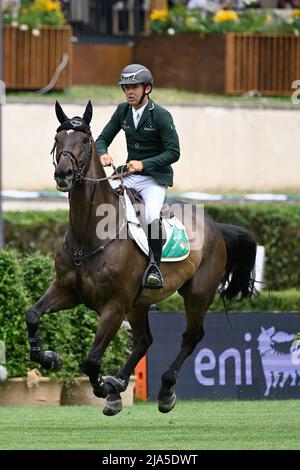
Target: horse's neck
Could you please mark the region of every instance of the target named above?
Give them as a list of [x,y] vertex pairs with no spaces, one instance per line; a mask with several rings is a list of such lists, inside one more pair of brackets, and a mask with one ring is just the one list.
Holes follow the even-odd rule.
[[[100,181],[102,182],[83,180],[83,182],[74,187],[70,193],[69,235],[74,238],[77,244],[84,245],[94,244],[97,239],[96,226],[100,219],[96,215],[97,208],[102,204],[114,205],[117,209],[117,197],[113,192],[108,181]],[[94,146],[93,147],[91,162],[89,168],[84,177],[95,180],[107,177],[101,165]]]

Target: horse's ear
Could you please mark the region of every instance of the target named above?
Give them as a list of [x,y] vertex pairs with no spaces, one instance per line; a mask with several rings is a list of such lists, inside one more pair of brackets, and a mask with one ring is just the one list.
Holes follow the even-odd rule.
[[86,107],[85,111],[83,115],[83,120],[88,124],[90,124],[92,118],[93,112],[93,107],[91,102],[90,99]]
[[62,109],[58,101],[56,101],[55,108],[57,118],[61,124],[68,120],[69,119],[65,114]]

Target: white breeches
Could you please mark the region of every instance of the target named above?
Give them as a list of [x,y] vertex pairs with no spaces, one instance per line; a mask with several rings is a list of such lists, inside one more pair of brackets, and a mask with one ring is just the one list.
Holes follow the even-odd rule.
[[[145,203],[145,212],[147,224],[149,224],[160,217],[160,212],[164,203],[166,192],[166,187],[157,183],[151,176],[135,175],[129,175],[123,178],[124,185],[129,188],[133,188],[139,193],[140,193]],[[109,180],[112,188],[116,189],[120,184],[120,179]]]

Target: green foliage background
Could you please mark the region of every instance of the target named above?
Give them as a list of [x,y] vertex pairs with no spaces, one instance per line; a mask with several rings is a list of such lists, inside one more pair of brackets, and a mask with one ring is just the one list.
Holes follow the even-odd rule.
[[[40,298],[54,278],[54,253],[60,244],[67,227],[68,215],[66,211],[47,212],[4,213],[5,240],[8,249],[0,251],[0,339],[5,341],[7,350],[7,365],[10,377],[25,376],[26,372],[37,365],[29,362],[29,348],[24,314],[29,307]],[[231,311],[299,311],[300,261],[300,204],[264,204],[250,203],[244,204],[230,203],[206,204],[205,209],[216,222],[231,223],[244,227],[252,231],[258,243],[265,246],[267,259],[265,276],[266,286],[262,293],[247,301],[232,303],[226,307]],[[99,320],[97,314],[81,305],[74,309],[43,316],[41,320],[40,331],[45,349],[56,350],[62,357],[63,369],[52,377],[63,378],[67,386],[80,374],[79,367],[91,347]],[[125,362],[131,340],[128,332],[121,330],[109,347],[104,356],[101,372],[105,374],[117,372]],[[174,295],[157,305],[160,310],[173,311],[184,310],[182,298],[178,294]],[[224,311],[224,306],[217,295],[209,310],[213,311]],[[52,375],[42,369],[42,375]]]
[[[266,288],[273,291],[281,289],[298,288],[300,284],[300,205],[296,203],[286,204],[242,203],[217,203],[205,205],[205,209],[213,218],[216,222],[229,223],[242,226],[252,231],[258,243],[265,246],[266,254],[265,276]],[[38,251],[45,255],[54,253],[61,243],[67,227],[68,216],[66,211],[52,211],[50,212],[32,212],[20,213],[6,212],[4,216],[5,238],[6,246],[16,249],[22,253],[33,253]]]
[[254,235],[258,244],[265,246],[266,254],[265,276],[266,288],[273,290],[292,288],[300,288],[300,204],[294,204],[287,205],[281,204],[239,204],[219,204],[206,206],[207,211],[217,222],[230,223],[241,226],[250,230]]
[[[29,350],[25,318],[24,314],[31,305],[42,296],[54,277],[53,257],[38,254],[22,256],[15,250],[1,250],[0,255],[0,338],[6,343],[6,355],[8,372],[10,377],[26,376],[27,371],[37,366],[29,361]],[[59,372],[52,374],[41,368],[41,372],[44,376],[51,375],[55,379],[63,378],[67,386],[81,375],[79,368],[91,347],[99,320],[96,312],[92,311],[81,305],[74,309],[46,315],[41,318],[40,330],[44,348],[57,351],[61,355],[63,362],[63,368]],[[124,363],[127,357],[131,338],[126,330],[120,330],[108,348],[103,359],[101,374],[116,373]]]

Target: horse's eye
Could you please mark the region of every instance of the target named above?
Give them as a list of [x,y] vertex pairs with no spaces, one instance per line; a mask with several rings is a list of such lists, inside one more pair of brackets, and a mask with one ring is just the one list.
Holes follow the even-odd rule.
[[86,144],[89,143],[89,139],[90,141],[89,137],[84,137],[83,142],[84,143]]

